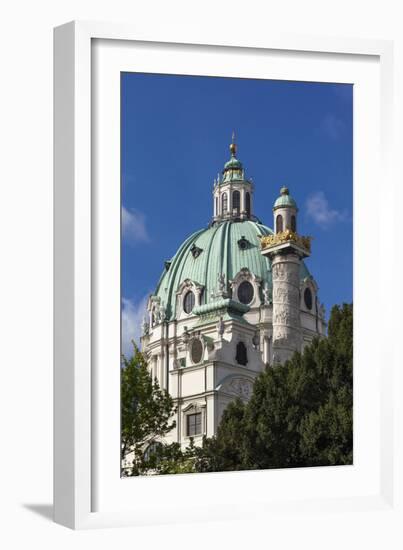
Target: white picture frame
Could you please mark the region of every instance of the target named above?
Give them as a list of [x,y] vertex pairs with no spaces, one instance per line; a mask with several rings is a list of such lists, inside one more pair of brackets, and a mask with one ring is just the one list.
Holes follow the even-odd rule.
[[[260,38],[246,33],[229,42],[205,33],[198,39],[184,35],[150,36],[131,26],[105,23],[72,22],[55,29],[54,49],[55,121],[55,273],[54,496],[55,521],[74,529],[172,522],[262,516],[280,513],[298,513],[309,508],[311,515],[347,509],[354,511],[396,511],[396,438],[393,419],[396,414],[393,379],[397,361],[396,349],[388,343],[388,335],[370,326],[368,319],[373,307],[368,301],[368,292],[372,292],[386,313],[392,308],[387,292],[397,281],[394,269],[379,269],[382,261],[392,264],[394,237],[387,238],[394,199],[392,126],[393,116],[393,43],[386,41],[279,35]],[[363,323],[354,327],[359,353],[355,359],[355,453],[358,458],[353,467],[202,474],[121,480],[114,455],[119,456],[119,420],[118,371],[111,370],[120,338],[120,303],[116,309],[116,292],[104,293],[103,288],[116,289],[119,267],[120,197],[116,188],[119,142],[117,130],[116,75],[123,69],[156,72],[184,71],[191,60],[196,74],[238,75],[230,62],[233,54],[253,59],[245,76],[281,78],[286,69],[293,80],[312,79],[319,73],[321,81],[346,78],[356,86],[354,119],[355,241],[355,303]],[[100,351],[99,334],[110,333],[112,343]],[[106,164],[99,165],[99,151],[108,149]],[[379,204],[379,181],[389,182],[381,191],[385,204]],[[259,62],[271,55],[267,75]],[[204,495],[215,490],[221,497],[213,502]],[[191,490],[199,496],[190,502],[182,496]],[[376,265],[371,276],[368,272],[368,254]],[[367,377],[359,366],[365,362],[371,364]],[[169,507],[165,495],[177,492]],[[357,206],[357,192],[368,185]],[[359,344],[368,341],[372,343],[371,351]],[[270,482],[270,494],[260,490]],[[367,224],[377,212],[377,223]],[[101,281],[97,275],[102,269],[105,274]],[[107,395],[111,408],[104,407]],[[372,131],[365,137],[365,125]],[[165,50],[170,56],[162,59]]]

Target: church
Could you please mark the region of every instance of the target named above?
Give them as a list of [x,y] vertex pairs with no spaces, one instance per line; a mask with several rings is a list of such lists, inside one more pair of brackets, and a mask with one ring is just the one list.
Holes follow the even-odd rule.
[[273,230],[261,223],[254,214],[254,185],[237,156],[237,147],[233,139],[230,145],[230,158],[214,183],[212,194],[212,217],[209,225],[186,238],[172,258],[166,262],[154,294],[148,298],[148,316],[143,320],[141,344],[151,375],[174,397],[176,426],[166,437],[164,443],[179,442],[184,449],[192,439],[199,445],[204,436],[211,437],[215,434],[223,412],[230,401],[237,397],[246,400],[250,398],[255,377],[267,367],[285,362],[295,351],[299,351],[316,336],[324,335],[326,328],[324,307],[319,302],[317,284],[304,262],[311,252],[311,238],[299,234],[297,204],[286,187],[282,187],[273,205]]

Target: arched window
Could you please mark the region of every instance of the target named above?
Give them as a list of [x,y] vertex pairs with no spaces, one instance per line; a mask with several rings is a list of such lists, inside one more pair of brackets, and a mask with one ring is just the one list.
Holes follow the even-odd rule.
[[304,299],[305,305],[308,310],[311,310],[313,305],[313,298],[312,293],[309,287],[307,287],[304,292]]
[[242,341],[237,344],[236,351],[236,360],[238,364],[242,365],[246,365],[248,361],[247,356],[247,350],[245,345]]
[[223,214],[227,213],[228,207],[228,200],[227,193],[224,193],[221,198],[222,205],[221,203],[222,209],[222,214]]
[[250,193],[248,192],[246,192],[245,199],[245,206],[246,212],[248,217],[250,217],[251,213],[251,204]]
[[232,196],[233,202],[233,209],[238,215],[240,212],[240,192],[236,190],[237,191],[234,191]]
[[163,446],[161,442],[152,441],[148,446],[144,452],[143,456],[144,458],[147,462],[151,460],[155,461],[157,464],[159,461],[159,451],[161,450]]
[[283,230],[283,218],[281,214],[278,214],[276,218],[276,233],[282,232]]
[[297,216],[293,215],[291,217],[291,231],[296,232],[297,228],[296,230],[296,217]]
[[215,201],[215,214],[217,217],[218,213],[218,199],[216,196]]
[[193,292],[192,291],[188,291],[184,297],[183,302],[183,307],[184,311],[188,314],[192,311],[195,304],[195,296]]

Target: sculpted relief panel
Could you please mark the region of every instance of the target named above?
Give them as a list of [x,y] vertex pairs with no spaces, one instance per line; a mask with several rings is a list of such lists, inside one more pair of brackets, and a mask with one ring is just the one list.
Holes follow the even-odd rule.
[[287,303],[295,307],[299,307],[299,290],[296,288],[289,285],[285,285],[280,283],[276,285],[273,291],[273,302]]
[[232,394],[243,399],[248,400],[252,393],[253,386],[253,382],[246,378],[232,378],[229,380],[225,381],[222,385],[220,389],[225,392]]
[[299,325],[299,314],[296,310],[289,308],[282,308],[274,312],[273,317],[273,323],[275,324],[297,326]]
[[299,264],[293,261],[284,261],[283,259],[278,263],[274,262],[272,269],[273,279],[273,351],[282,361],[289,356],[289,349],[299,349],[300,345],[300,309]]
[[283,263],[274,263],[272,267],[272,274],[273,282],[279,282],[283,281],[290,284],[299,287],[299,265],[292,262],[287,263],[281,262]]

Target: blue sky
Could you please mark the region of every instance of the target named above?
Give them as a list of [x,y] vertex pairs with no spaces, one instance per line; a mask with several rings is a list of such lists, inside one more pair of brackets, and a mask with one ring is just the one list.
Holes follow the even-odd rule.
[[163,262],[173,255],[186,236],[208,224],[212,215],[212,187],[214,178],[228,158],[232,131],[235,130],[239,158],[255,184],[255,213],[263,223],[272,227],[272,205],[282,185],[288,186],[299,207],[299,229],[301,233],[314,236],[312,256],[306,262],[320,288],[319,295],[328,312],[333,304],[352,300],[352,86],[336,84],[123,73],[121,82],[122,146],[122,304],[123,352],[126,348],[124,332],[138,332],[138,325],[143,313],[145,298],[155,287],[163,268]]

